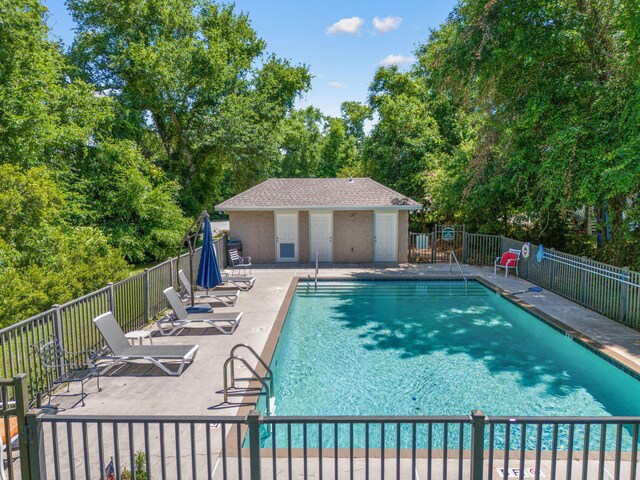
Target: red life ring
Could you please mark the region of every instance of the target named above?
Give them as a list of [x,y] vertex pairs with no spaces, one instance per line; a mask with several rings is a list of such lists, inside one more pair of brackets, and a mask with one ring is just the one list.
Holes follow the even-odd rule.
[[522,257],[527,260],[530,254],[531,244],[528,242],[523,244],[521,252],[522,252]]

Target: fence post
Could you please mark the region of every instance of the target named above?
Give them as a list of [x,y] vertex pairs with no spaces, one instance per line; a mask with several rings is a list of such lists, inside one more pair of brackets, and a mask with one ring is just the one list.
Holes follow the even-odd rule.
[[115,310],[115,301],[114,290],[114,286],[113,282],[109,282],[107,285],[109,288],[108,292],[109,310],[110,311],[114,314],[114,317],[116,315]]
[[173,287],[174,285],[173,278],[174,280],[174,273],[173,258],[169,258],[168,260],[169,264],[169,280],[168,285],[169,287]]
[[[42,410],[33,410],[26,413],[26,434],[24,438],[27,444],[26,447],[28,451],[27,457],[28,459],[28,469],[21,471],[23,480],[43,480],[47,478],[45,464],[44,444],[42,432],[42,423],[40,418],[42,415]],[[20,441],[22,446],[22,433]],[[21,447],[21,458],[23,454]]]
[[431,252],[431,263],[435,263],[436,257],[436,246],[438,234],[438,227],[437,223],[434,227],[434,230],[431,235],[432,235]]
[[145,323],[150,320],[150,307],[149,302],[150,304],[149,293],[149,269],[145,268],[144,271],[143,281],[144,285],[144,313]]
[[250,476],[251,480],[260,480],[261,476],[260,441],[260,430],[261,416],[260,412],[256,410],[251,410],[248,415],[247,420],[249,431],[250,468],[251,474]]
[[[56,341],[60,347],[64,350],[65,348],[64,335],[62,329],[62,314],[61,307],[59,304],[55,304],[51,307],[54,309],[54,336]],[[57,363],[57,374],[59,378],[64,372],[60,360]]]
[[555,249],[551,248],[550,250],[551,252],[554,256],[554,258],[550,259],[549,276],[549,291],[553,291],[554,287],[555,265]]
[[28,480],[31,478],[28,473],[29,471],[29,461],[28,444],[27,440],[28,436],[26,425],[26,415],[29,405],[27,378],[26,374],[22,373],[13,376],[13,381],[16,410],[16,417],[19,437],[18,437],[20,457],[20,464],[21,478]]
[[[620,322],[626,323],[628,316],[628,311],[629,283],[621,283],[620,304]],[[629,282],[630,277],[629,272],[629,267],[624,267],[623,272],[621,276],[621,281]]]
[[467,234],[465,230],[464,232],[464,224],[463,226],[463,233],[462,252],[462,261],[463,263],[467,263]]
[[[584,305],[586,302],[586,270],[582,269],[581,268],[580,279],[580,304]],[[588,259],[587,258],[583,256],[582,259],[585,264]]]
[[473,410],[470,415],[472,427],[471,447],[470,480],[483,480],[484,456],[484,442],[485,420],[485,413],[481,410]]

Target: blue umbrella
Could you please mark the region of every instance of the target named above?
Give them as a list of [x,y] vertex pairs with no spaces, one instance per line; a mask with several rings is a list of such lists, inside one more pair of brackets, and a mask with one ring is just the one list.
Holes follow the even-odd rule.
[[208,218],[205,218],[203,225],[204,230],[202,251],[197,274],[196,284],[201,287],[207,289],[213,288],[222,283],[222,281],[214,246],[212,240],[211,226]]

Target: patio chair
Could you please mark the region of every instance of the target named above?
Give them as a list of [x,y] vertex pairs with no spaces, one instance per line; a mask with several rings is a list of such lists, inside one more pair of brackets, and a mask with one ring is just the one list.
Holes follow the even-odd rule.
[[509,268],[515,269],[516,275],[518,275],[518,265],[520,258],[521,254],[521,250],[515,249],[509,249],[509,251],[503,253],[501,257],[496,257],[494,264],[494,276],[496,276],[497,268],[505,268],[505,278],[508,276]]
[[[198,345],[131,345],[110,311],[97,317],[93,321],[103,337],[112,355],[104,355],[98,358],[113,361],[112,366],[122,363],[137,360],[144,360],[157,366],[168,375],[179,376],[187,364],[194,361],[198,350]],[[169,369],[163,362],[179,363],[177,371]]]
[[[189,314],[180,299],[176,291],[171,286],[163,291],[173,311],[173,315],[167,315],[158,321],[158,329],[162,335],[169,335],[177,330],[185,328],[186,325],[192,323],[204,323],[216,329],[224,334],[233,334],[238,326],[243,315],[243,312],[207,313],[195,313]],[[165,325],[170,325],[170,330],[165,330]]]
[[251,262],[251,257],[247,256],[244,257],[240,256],[237,249],[229,249],[228,253],[233,273],[235,273],[235,269],[246,271],[247,267],[249,270],[249,274],[251,274],[252,263]]
[[[77,352],[71,352],[63,349],[55,338],[40,341],[32,346],[39,358],[40,362],[45,374],[49,404],[45,406],[57,410],[57,406],[51,405],[52,391],[52,386],[66,384],[68,392],[71,383],[80,383],[81,387],[81,397],[79,402],[85,407],[85,397],[89,394],[85,394],[84,387],[85,383],[96,376],[97,382],[97,389],[101,392],[100,383],[100,374],[98,368],[94,365],[92,360],[96,357],[97,353],[93,350],[89,350]],[[83,365],[77,361],[78,356],[86,356],[86,361]]]
[[[206,293],[202,293],[202,290],[194,289],[194,295],[195,299],[205,299],[210,298],[220,302],[226,306],[232,307],[240,294],[240,290],[236,288],[231,289],[227,288],[221,289],[211,289],[206,291]],[[185,292],[182,297],[186,300],[190,300],[191,292],[191,284],[183,270],[179,270],[178,275],[181,283],[184,288]]]
[[256,281],[256,277],[252,276],[246,276],[242,275],[234,276],[224,272],[221,272],[222,279],[224,283],[228,283],[233,285],[239,289],[243,291],[247,291],[252,288]]

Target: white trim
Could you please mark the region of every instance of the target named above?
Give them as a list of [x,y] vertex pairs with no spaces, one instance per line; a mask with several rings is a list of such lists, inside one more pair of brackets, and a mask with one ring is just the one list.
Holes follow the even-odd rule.
[[[372,210],[383,211],[398,211],[403,210],[414,211],[421,210],[421,206],[404,205],[398,206],[346,206],[298,206],[296,211],[368,211]],[[215,211],[235,212],[250,211],[276,211],[282,213],[286,213],[292,211],[292,207],[228,207],[220,209],[215,205]]]

